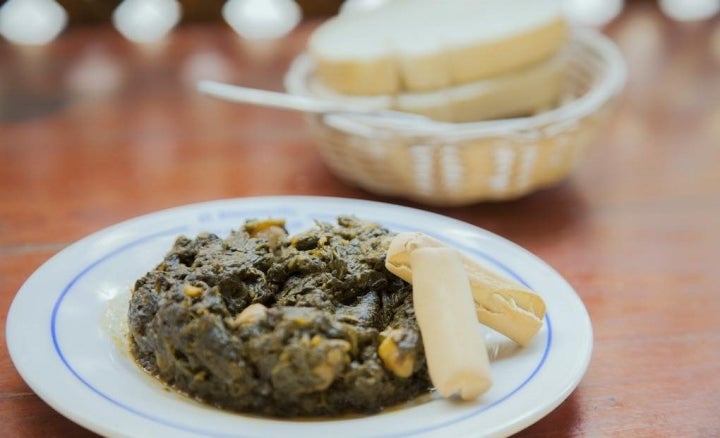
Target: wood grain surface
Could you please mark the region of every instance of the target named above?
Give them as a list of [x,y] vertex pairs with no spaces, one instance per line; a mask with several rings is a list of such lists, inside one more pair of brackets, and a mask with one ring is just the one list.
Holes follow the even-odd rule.
[[[399,199],[381,198],[338,181],[323,164],[300,114],[231,104],[196,95],[192,85],[198,78],[212,78],[279,90],[283,73],[294,55],[301,51],[313,24],[306,24],[278,43],[252,44],[241,41],[225,26],[197,25],[177,29],[162,47],[139,49],[108,28],[75,28],[44,49],[21,49],[0,41],[0,318],[5,321],[12,298],[27,277],[52,255],[83,236],[123,220],[163,208],[212,199],[265,195],[326,195],[377,200],[423,208],[472,223],[515,241],[547,261],[573,285],[588,308],[594,327],[594,353],[586,376],[567,400],[545,418],[517,435],[522,437],[563,436],[720,436],[720,283],[717,265],[720,243],[720,22],[675,23],[663,18],[652,3],[634,3],[604,31],[616,41],[629,62],[630,78],[614,118],[590,153],[568,180],[560,185],[511,202],[486,203],[457,208],[429,208]],[[0,429],[5,437],[93,436],[51,409],[26,385],[15,369],[3,341],[0,345]]]

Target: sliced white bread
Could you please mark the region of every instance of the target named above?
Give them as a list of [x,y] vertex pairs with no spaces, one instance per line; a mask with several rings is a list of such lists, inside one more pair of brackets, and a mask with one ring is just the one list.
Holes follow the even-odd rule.
[[447,122],[468,122],[491,119],[526,116],[546,110],[556,105],[560,93],[564,70],[567,63],[567,55],[562,51],[549,59],[506,74],[430,92],[410,92],[392,95],[358,96],[338,93],[327,86],[316,76],[311,75],[312,63],[300,61],[306,65],[297,65],[293,67],[304,71],[304,77],[309,78],[305,84],[298,86],[297,80],[289,90],[296,94],[310,95],[324,100],[340,102],[349,106],[366,108],[375,110],[388,109],[424,115],[432,119]]
[[358,95],[391,94],[434,90],[475,81],[523,68],[549,58],[563,46],[567,39],[567,31],[559,0],[393,0],[372,11],[337,16],[319,26],[308,41],[308,50],[317,65],[317,75],[326,86],[340,93]]

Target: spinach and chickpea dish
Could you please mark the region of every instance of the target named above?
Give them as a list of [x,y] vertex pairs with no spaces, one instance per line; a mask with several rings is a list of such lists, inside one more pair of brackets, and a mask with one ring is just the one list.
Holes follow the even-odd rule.
[[337,225],[318,222],[314,229],[289,237],[282,220],[248,221],[224,239],[212,234],[202,234],[193,239],[179,237],[161,263],[135,283],[129,307],[129,322],[132,354],[144,369],[187,395],[225,409],[284,417],[376,412],[429,391],[430,385],[422,343],[413,308],[411,286],[384,269],[385,253],[393,234],[378,225],[348,217],[338,217]]

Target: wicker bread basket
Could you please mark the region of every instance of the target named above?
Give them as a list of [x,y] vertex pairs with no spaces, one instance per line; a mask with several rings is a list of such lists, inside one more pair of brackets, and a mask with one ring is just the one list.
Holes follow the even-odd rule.
[[[602,123],[625,82],[626,70],[623,58],[613,43],[601,34],[588,30],[576,30],[566,50],[568,62],[562,89],[561,103],[557,107],[530,117],[466,123],[451,123],[424,121],[389,120],[382,124],[374,119],[341,112],[307,116],[317,138],[321,154],[330,169],[340,178],[374,193],[407,198],[430,205],[465,205],[481,201],[512,199],[555,184],[567,176],[598,136]],[[285,78],[286,89],[293,94],[310,95],[307,84],[312,74],[312,63],[306,55],[301,55],[292,65]]]

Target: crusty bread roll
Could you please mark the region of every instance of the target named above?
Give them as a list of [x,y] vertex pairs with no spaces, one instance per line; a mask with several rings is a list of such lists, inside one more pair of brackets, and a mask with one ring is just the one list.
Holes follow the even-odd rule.
[[317,75],[324,84],[339,93],[356,95],[393,94],[434,90],[475,81],[523,68],[551,57],[567,40],[567,31],[558,0],[393,0],[382,6],[368,12],[344,15],[332,18],[315,30],[308,43],[309,52],[317,65]]
[[[507,279],[480,265],[463,254],[462,259],[472,292],[478,321],[498,331],[523,346],[529,343],[542,326],[546,311],[546,307],[542,298],[527,288],[514,281]],[[388,249],[385,266],[392,273],[415,286],[415,276],[412,263],[412,253],[419,248],[446,248],[442,242],[422,233],[403,232],[396,235],[392,240]]]
[[388,109],[419,114],[435,120],[447,122],[465,122],[532,115],[555,106],[560,94],[564,70],[567,63],[567,56],[561,52],[547,60],[505,74],[429,92],[410,92],[391,95],[358,96],[338,93],[326,85],[316,76],[312,76],[306,85],[305,93],[325,100],[338,102],[352,106],[378,110]]

